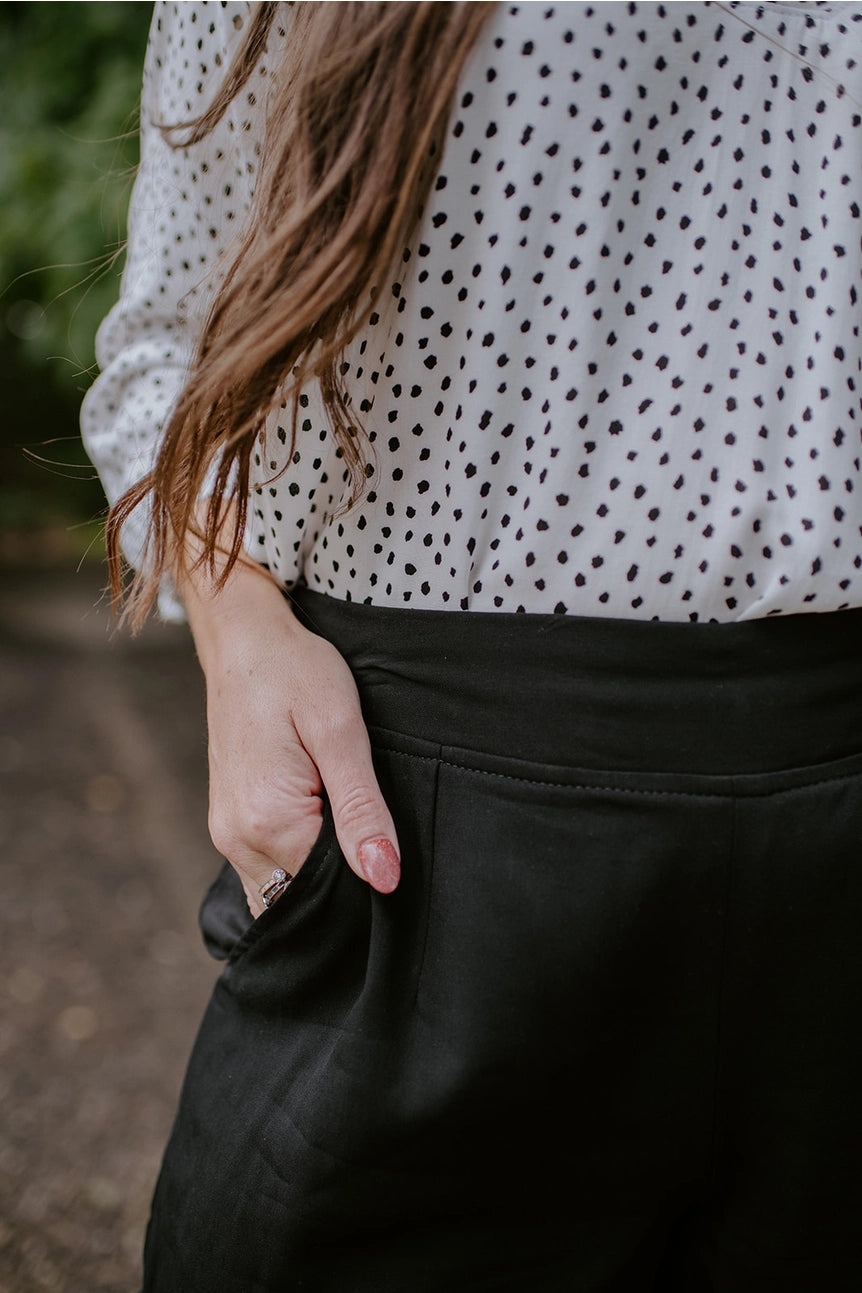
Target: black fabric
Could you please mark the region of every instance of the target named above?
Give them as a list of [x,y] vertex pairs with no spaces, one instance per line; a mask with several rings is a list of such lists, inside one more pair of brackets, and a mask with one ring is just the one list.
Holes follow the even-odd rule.
[[319,840],[287,894],[250,926],[239,887],[224,879],[206,901],[201,920],[212,947],[230,954],[200,1030],[154,1203],[145,1264],[145,1293],[405,1293],[519,1289],[527,1293],[734,1293],[856,1290],[860,1257],[860,964],[862,781],[862,616],[854,612],[734,625],[678,625],[385,611],[303,595],[304,612],[352,662],[369,722],[381,785],[395,817],[403,856],[403,883],[388,897],[374,893],[345,866],[327,811]]

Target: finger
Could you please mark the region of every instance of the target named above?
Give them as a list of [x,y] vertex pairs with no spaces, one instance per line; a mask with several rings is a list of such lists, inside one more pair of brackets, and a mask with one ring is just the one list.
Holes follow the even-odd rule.
[[373,765],[370,745],[364,723],[359,715],[318,738],[317,748],[312,752],[330,801],[336,833],[342,852],[351,868],[377,891],[388,894],[396,888],[400,877],[400,860],[395,826],[378,785]]
[[268,904],[263,901],[262,891],[271,884],[276,873],[282,872],[289,883],[297,876],[312,850],[320,831],[320,815],[310,820],[300,830],[294,830],[277,839],[264,852],[237,844],[226,854],[240,879],[251,914],[256,918],[285,891],[277,888],[272,894]]
[[[249,853],[245,855],[241,861],[229,859],[242,885],[250,913],[256,919],[267,908],[261,895],[262,888],[272,879],[276,866],[273,860],[262,855]],[[293,873],[286,870],[286,874],[293,878]]]

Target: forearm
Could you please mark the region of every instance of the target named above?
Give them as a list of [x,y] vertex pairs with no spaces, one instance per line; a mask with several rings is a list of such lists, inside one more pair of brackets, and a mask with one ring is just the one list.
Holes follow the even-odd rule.
[[208,500],[202,500],[197,507],[194,530],[186,534],[181,555],[175,562],[174,578],[186,612],[201,666],[209,681],[218,671],[230,667],[252,647],[257,651],[276,634],[282,651],[285,635],[301,629],[281,588],[266,570],[241,551],[227,578],[223,579],[227,556],[236,520],[235,504],[227,506],[220,528],[221,544],[210,559],[202,555],[204,546],[199,534],[203,534]]
[[215,572],[211,571],[207,563],[197,563],[196,543],[191,545],[195,558],[178,576],[178,587],[188,618],[201,666],[208,678],[219,670],[228,667],[252,645],[259,651],[275,632],[280,639],[300,628],[280,587],[263,569],[241,556],[222,585],[218,588],[218,576],[224,560],[217,558]]

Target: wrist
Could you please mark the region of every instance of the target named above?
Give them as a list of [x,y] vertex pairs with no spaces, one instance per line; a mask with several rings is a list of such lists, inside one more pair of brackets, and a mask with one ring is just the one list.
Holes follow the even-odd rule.
[[246,560],[239,560],[219,589],[208,569],[199,568],[186,576],[181,584],[181,591],[199,660],[206,676],[227,670],[251,655],[267,649],[276,637],[283,640],[285,634],[299,628],[281,588],[266,571]]

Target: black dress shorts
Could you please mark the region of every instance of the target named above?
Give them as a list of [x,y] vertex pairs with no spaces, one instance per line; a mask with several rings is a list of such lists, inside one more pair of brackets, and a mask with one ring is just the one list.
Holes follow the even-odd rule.
[[201,922],[211,951],[228,959],[201,1026],[153,1205],[145,1259],[145,1293],[441,1293],[516,1290],[539,1293],[856,1293],[862,1261],[862,845],[862,611],[721,625],[387,610],[303,594],[298,599],[309,625],[340,647],[357,677],[383,792],[395,818],[403,859],[402,884],[391,896],[374,893],[343,862],[327,810],[319,840],[287,894],[252,924],[238,883],[227,867],[205,900]]

